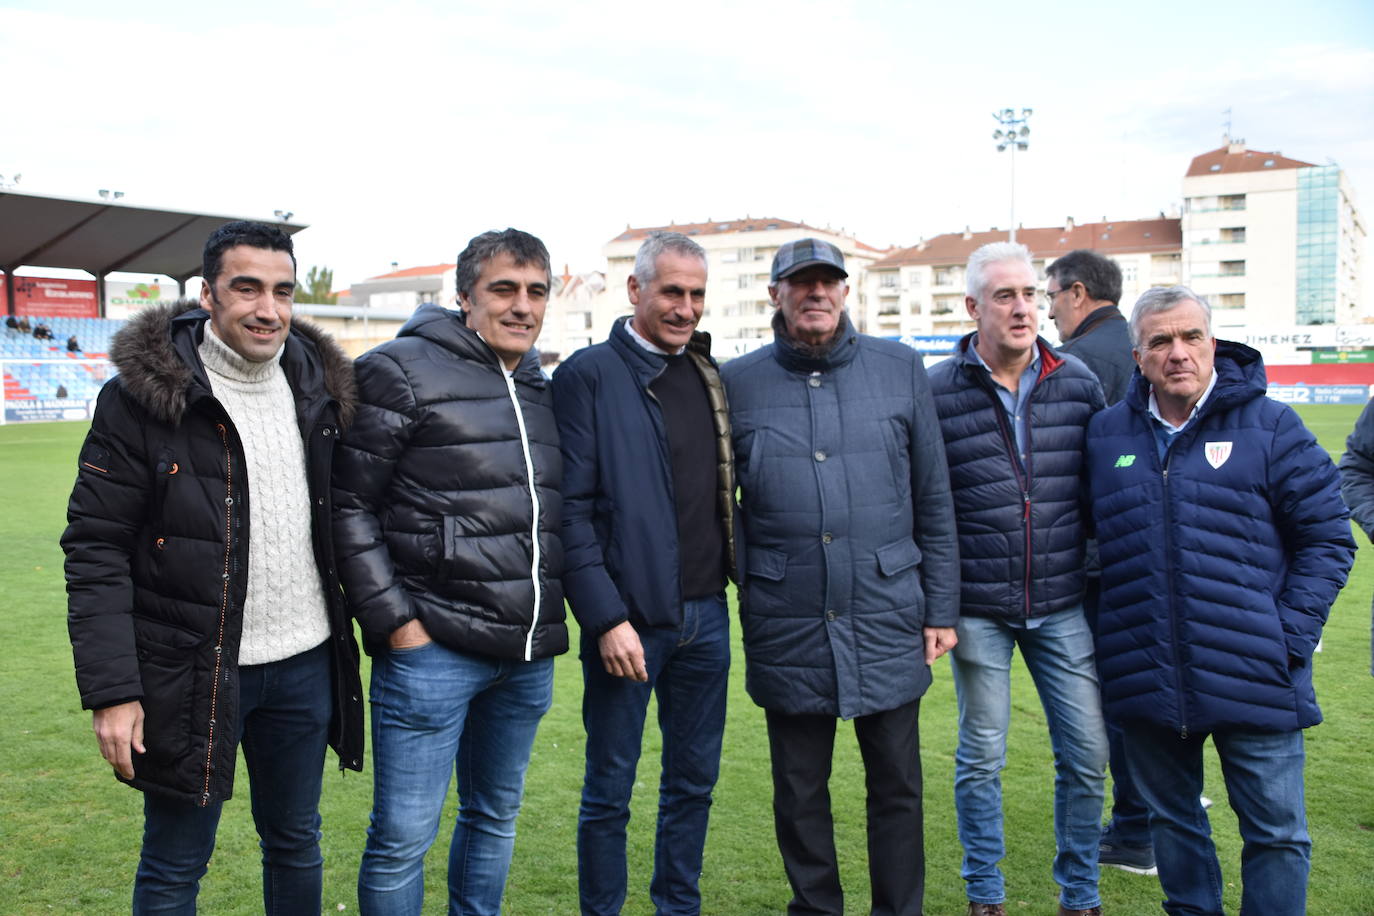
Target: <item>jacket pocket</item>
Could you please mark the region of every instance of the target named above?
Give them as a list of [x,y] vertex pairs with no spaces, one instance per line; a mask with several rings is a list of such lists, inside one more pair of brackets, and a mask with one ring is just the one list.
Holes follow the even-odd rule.
[[147,759],[171,763],[185,755],[191,746],[192,712],[194,703],[196,651],[202,640],[194,634],[147,618],[135,618],[135,632],[143,692],[144,738]]
[[785,553],[777,550],[755,547],[750,547],[747,552],[747,569],[749,577],[763,579],[776,582],[782,580],[786,572],[787,558]]
[[886,545],[877,549],[875,553],[879,569],[883,576],[891,577],[919,565],[921,558],[920,550],[913,540],[907,538]]

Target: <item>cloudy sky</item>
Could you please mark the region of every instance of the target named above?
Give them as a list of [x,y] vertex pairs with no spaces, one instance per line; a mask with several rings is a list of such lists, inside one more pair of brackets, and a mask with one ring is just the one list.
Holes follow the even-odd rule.
[[1152,216],[1181,202],[1180,180],[1192,156],[1219,146],[1229,108],[1233,134],[1255,148],[1347,169],[1367,221],[1374,212],[1374,3],[1321,0],[1267,10],[1251,2],[1057,3],[763,2],[707,0],[675,5],[599,0],[580,4],[243,0],[227,3],[0,1],[0,83],[4,88],[0,175],[23,174],[20,190],[91,198],[99,187],[124,190],[128,202],[260,217],[285,208],[312,227],[297,238],[301,265],[331,265],[339,287],[389,269],[452,260],[469,236],[511,224],[543,236],[556,262],[580,271],[603,266],[601,246],[626,227],[764,215],[845,229],[871,245],[914,244],[923,236],[1009,224],[1009,162],[991,140],[997,108],[1032,106],[1030,149],[1016,158],[1017,221],[1027,226]]

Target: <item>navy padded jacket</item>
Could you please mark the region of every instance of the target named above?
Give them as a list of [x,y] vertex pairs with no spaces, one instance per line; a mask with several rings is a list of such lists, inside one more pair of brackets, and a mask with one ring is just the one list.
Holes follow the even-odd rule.
[[1149,383],[1137,373],[1125,401],[1096,415],[1089,427],[1089,481],[1103,570],[1097,651],[1108,717],[1118,721],[1143,721],[1189,734],[1231,727],[1286,732],[1320,722],[1309,663],[1331,605],[1347,578],[1355,547],[1333,462],[1290,407],[1265,397],[1266,381],[1260,354],[1240,344],[1217,341],[1215,387],[1189,425],[1173,439],[1161,462],[1153,421],[1148,412]]
[[1080,606],[1084,592],[1084,531],[1082,479],[1088,419],[1104,407],[1102,389],[1093,372],[1075,357],[1058,354],[1042,339],[1037,340],[1041,362],[1039,375],[1029,398],[1030,421],[1025,466],[1015,460],[1015,438],[991,377],[971,349],[971,334],[959,342],[955,355],[932,368],[930,375],[949,464],[958,527],[961,568],[961,615],[1014,620],[1042,616]]

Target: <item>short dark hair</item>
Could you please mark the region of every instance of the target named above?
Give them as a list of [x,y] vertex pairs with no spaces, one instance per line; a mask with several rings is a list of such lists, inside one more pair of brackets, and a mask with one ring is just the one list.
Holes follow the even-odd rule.
[[484,263],[499,254],[508,253],[518,267],[533,264],[544,269],[548,275],[550,286],[552,282],[549,254],[543,242],[532,234],[512,228],[501,231],[491,230],[473,237],[457,258],[455,284],[460,297],[469,298],[481,272]]
[[215,230],[207,240],[203,253],[202,278],[209,287],[213,288],[222,267],[222,256],[228,249],[242,245],[261,249],[286,252],[291,258],[294,274],[296,267],[293,243],[290,236],[275,226],[253,221],[240,220],[227,223]]
[[1122,271],[1115,261],[1089,249],[1079,249],[1070,252],[1053,261],[1046,269],[1046,275],[1059,281],[1061,288],[1067,288],[1076,283],[1081,283],[1090,299],[1119,304],[1122,293]]

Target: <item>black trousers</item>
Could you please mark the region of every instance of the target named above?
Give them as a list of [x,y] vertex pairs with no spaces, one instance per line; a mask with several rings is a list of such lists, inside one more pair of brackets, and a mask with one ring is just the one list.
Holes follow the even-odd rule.
[[[843,916],[844,904],[835,849],[829,788],[836,723],[835,717],[820,715],[789,715],[766,710],[774,790],[774,820],[779,849],[793,893],[787,912],[792,916]],[[919,699],[898,708],[853,719],[865,768],[867,797],[867,839],[873,916],[921,916],[924,886],[923,813],[918,723]]]

